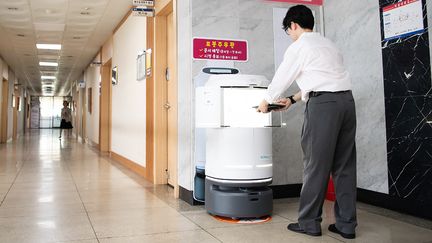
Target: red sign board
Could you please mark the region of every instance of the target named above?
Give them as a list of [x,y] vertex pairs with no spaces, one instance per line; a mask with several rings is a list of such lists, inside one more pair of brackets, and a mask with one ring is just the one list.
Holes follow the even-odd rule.
[[240,61],[244,62],[248,60],[248,45],[247,41],[243,40],[229,40],[217,39],[197,38],[193,38],[193,59],[210,60],[219,60]]
[[319,5],[319,6],[323,5],[323,1],[325,0],[266,0],[269,1],[281,2],[292,3],[298,4],[313,5]]
[[400,2],[399,2],[395,4],[393,4],[383,8],[383,11],[386,12],[397,8],[402,7],[409,4],[419,1],[420,0],[408,0]]

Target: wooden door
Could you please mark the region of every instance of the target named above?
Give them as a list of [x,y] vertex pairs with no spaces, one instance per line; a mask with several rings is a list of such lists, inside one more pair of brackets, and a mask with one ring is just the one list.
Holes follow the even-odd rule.
[[20,97],[16,94],[18,93],[14,91],[15,94],[14,98],[15,106],[13,108],[13,131],[12,136],[13,140],[16,140],[18,136],[18,118],[19,102]]
[[168,184],[169,184],[175,187],[177,186],[177,119],[177,90],[176,57],[176,41],[174,29],[173,13],[170,13],[167,17],[167,76],[167,111],[167,143],[168,165],[167,164],[168,172]]
[[87,141],[86,140],[86,122],[87,106],[87,102],[86,97],[87,93],[86,92],[86,88],[82,88],[80,91],[81,97],[81,108],[80,113],[81,113],[80,117],[81,119],[80,124],[81,130],[80,128],[81,133],[80,133],[82,141],[83,142]]
[[0,132],[0,141],[1,143],[5,143],[7,140],[7,133],[8,127],[7,129],[8,121],[8,97],[9,91],[8,93],[9,88],[8,81],[9,80],[3,79],[2,84],[2,111],[0,125],[1,125]]
[[110,138],[111,136],[110,131],[111,117],[110,113],[111,109],[111,89],[112,85],[111,80],[111,59],[107,63],[102,66],[101,71],[101,84],[100,107],[100,117],[99,136],[99,140],[100,150],[103,152],[110,152]]

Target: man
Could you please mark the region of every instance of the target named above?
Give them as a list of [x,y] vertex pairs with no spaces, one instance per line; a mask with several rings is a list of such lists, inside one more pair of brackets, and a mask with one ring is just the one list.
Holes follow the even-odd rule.
[[[337,233],[346,238],[355,238],[356,216],[356,150],[355,143],[356,121],[355,106],[352,94],[350,77],[343,64],[343,58],[336,46],[329,40],[312,31],[314,26],[314,18],[310,9],[302,5],[297,5],[289,9],[283,21],[283,28],[294,41],[285,53],[283,61],[277,71],[268,89],[267,95],[258,107],[259,112],[268,112],[268,105],[273,102],[286,105],[282,110],[287,109],[299,100],[307,101],[301,140],[304,157],[303,185],[300,198],[298,223],[289,224],[288,229],[295,232],[316,236],[321,236],[322,208],[330,174],[335,182],[336,200],[334,207],[336,223],[329,226],[329,231]],[[295,79],[301,91],[290,97],[280,99],[281,94],[288,89]]]

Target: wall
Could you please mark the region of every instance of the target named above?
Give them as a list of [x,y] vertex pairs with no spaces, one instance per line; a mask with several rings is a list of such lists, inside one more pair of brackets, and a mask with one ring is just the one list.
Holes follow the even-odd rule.
[[[207,63],[206,61],[184,61],[191,60],[191,49],[192,37],[226,38],[233,39],[243,39],[248,41],[249,49],[249,61],[244,63],[234,63],[235,67],[245,74],[265,75],[270,81],[275,71],[274,62],[273,17],[273,7],[288,8],[293,5],[282,3],[273,3],[260,0],[222,0],[218,1],[206,0],[188,0],[178,6],[179,19],[178,26],[180,35],[178,40],[179,52],[179,79],[179,127],[185,128],[179,131],[179,185],[186,189],[191,190],[194,173],[193,163],[195,154],[194,147],[194,85],[193,80]],[[299,104],[289,111],[283,114],[283,121],[289,124],[283,128],[273,130],[274,185],[297,184],[302,182],[302,155],[300,145],[300,136],[304,104]],[[319,8],[313,7],[317,14],[317,21],[319,26]],[[294,93],[296,89],[294,86],[288,93]]]
[[16,79],[14,73],[9,67],[8,72],[9,90],[8,95],[9,93],[8,106],[8,130],[7,134],[8,140],[12,138],[13,132],[13,108],[12,106],[13,102],[12,95],[14,92],[14,84]]
[[[358,123],[356,140],[358,152],[358,188],[387,194],[389,191],[385,107],[379,5],[379,0],[348,1],[326,0],[324,9],[325,35],[334,41],[343,53],[346,65],[351,75],[356,103]],[[243,73],[262,74],[271,79],[274,73],[272,18],[272,7],[289,7],[290,5],[279,3],[270,3],[257,0],[216,1],[204,0],[188,0],[178,6],[179,18],[179,32],[185,35],[179,37],[179,69],[184,71],[179,73],[179,127],[186,128],[179,133],[179,184],[188,190],[192,189],[194,150],[194,120],[194,86],[191,82],[206,63],[202,61],[183,61],[191,59],[191,38],[195,36],[218,38],[235,38],[249,40],[250,62],[235,64]],[[274,185],[280,185],[302,183],[302,155],[300,145],[300,133],[303,117],[304,104],[299,104],[283,114],[283,121],[287,123],[286,127],[274,130],[273,136],[274,174]],[[293,93],[297,87],[293,87],[287,93]],[[320,11],[316,11],[318,20]]]
[[[427,117],[431,115],[432,99],[430,95],[432,84],[430,69],[431,38],[428,32],[387,42],[381,42],[380,3],[383,7],[396,1],[390,0],[340,1],[334,0],[326,0],[325,7],[326,35],[336,41],[341,48],[354,82],[354,93],[357,105],[358,125],[357,139],[358,147],[358,187],[383,194],[372,194],[364,192],[367,197],[360,193],[359,197],[363,200],[390,208],[407,212],[424,217],[432,218],[431,208],[432,204],[432,158],[430,154],[431,148],[432,126],[426,123]],[[432,3],[426,7],[429,27],[432,19]]]
[[146,18],[130,16],[117,31],[113,37],[113,49],[112,66],[118,66],[118,84],[112,87],[112,151],[145,167],[146,147],[146,117],[145,113],[146,101],[146,81],[136,81],[136,59],[138,52],[146,49]]
[[[86,136],[89,141],[93,144],[99,144],[99,119],[100,115],[99,112],[100,94],[99,90],[101,78],[100,73],[100,66],[93,67],[89,66],[84,73],[84,78],[86,85],[86,89],[88,93],[89,90],[89,88],[92,88],[92,110],[90,114],[88,109],[85,111],[87,112],[86,119],[86,129],[87,133]],[[98,55],[94,61],[99,62],[101,57]],[[89,105],[88,94],[87,95],[86,99],[87,101],[87,108]]]
[[[2,91],[3,85],[2,86],[3,78],[3,73],[4,63],[2,59],[0,57],[0,82],[1,80],[0,87],[0,128],[1,126],[1,122],[2,106],[2,99],[3,99],[2,95],[3,95]],[[0,133],[1,135],[1,131]]]
[[83,126],[85,122],[83,122],[83,118],[84,120],[85,118],[84,114],[88,111],[87,110],[86,102],[83,102],[86,89],[87,88],[80,88],[79,86],[79,82],[80,80],[84,80],[84,75],[82,75],[76,82],[72,87],[72,92],[73,92],[72,96],[74,101],[76,105],[75,109],[73,109],[73,123],[75,136],[78,138],[84,139],[83,132],[84,134],[85,129]]
[[192,0],[184,0],[182,3],[177,5],[178,26],[178,33],[183,33],[178,35],[178,42],[177,46],[178,54],[178,90],[178,127],[183,129],[178,129],[178,185],[186,189],[191,190],[192,186],[193,166],[193,128],[193,111],[192,107],[194,106],[193,100],[194,88],[192,80],[192,49],[191,45],[192,27],[192,13],[190,9]]
[[334,41],[344,55],[345,63],[351,75],[353,86],[353,92],[356,102],[357,120],[358,180],[358,187],[361,188],[384,193],[388,193],[388,178],[385,115],[383,73],[381,47],[381,37],[379,7],[379,2],[375,0],[356,1],[352,0],[347,1],[327,0],[325,4],[324,12],[326,27],[326,36]]
[[113,40],[111,36],[105,43],[102,48],[101,54],[102,56],[102,64],[104,64],[109,61],[110,58],[111,60],[113,53]]
[[[8,103],[7,107],[8,111],[7,130],[7,138],[8,140],[12,139],[13,133],[13,112],[14,108],[12,106],[13,103],[12,94],[15,94],[14,85],[15,83],[19,83],[13,71],[8,67],[7,63],[0,58],[0,77],[2,82],[3,78],[7,79],[9,84],[8,95]],[[17,136],[21,136],[24,132],[25,126],[25,113],[24,94],[24,89],[19,85],[17,92],[20,99],[20,107],[18,107],[17,118]],[[0,100],[2,100],[2,85],[0,85]],[[1,108],[0,106],[0,114],[2,114]],[[21,108],[21,111],[18,109]]]
[[22,136],[23,135],[25,131],[26,121],[25,117],[26,113],[26,108],[25,99],[24,95],[25,95],[23,87],[22,89],[20,85],[19,93],[20,97],[20,106],[18,110],[18,123],[17,132],[18,136]]
[[0,59],[2,63],[3,68],[2,73],[1,72],[3,78],[8,79],[8,66],[6,62],[5,62],[1,59]]
[[[432,125],[427,123],[427,117],[431,118],[432,110],[432,97],[430,93],[432,89],[431,76],[431,66],[429,34],[426,30],[425,32],[406,37],[383,41],[382,44],[384,82],[384,89],[386,109],[386,117],[389,181],[389,193],[392,197],[407,199],[420,204],[426,204],[432,207],[432,157],[430,151],[432,151]],[[387,6],[395,2],[388,0],[380,0],[381,6]],[[426,9],[425,5],[419,5],[419,10]],[[427,30],[427,19],[422,19]],[[416,3],[422,4],[422,0]]]

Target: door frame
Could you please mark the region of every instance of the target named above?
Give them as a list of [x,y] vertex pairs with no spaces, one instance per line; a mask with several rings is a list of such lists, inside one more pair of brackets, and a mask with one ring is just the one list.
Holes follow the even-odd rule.
[[18,136],[18,113],[20,104],[20,100],[19,91],[15,89],[15,86],[14,89],[14,96],[13,96],[15,100],[13,101],[15,104],[15,106],[13,108],[13,129],[12,138],[13,140],[17,140]]
[[[147,81],[147,103],[146,107],[147,123],[147,136],[146,140],[147,146],[147,161],[146,165],[149,172],[153,174],[153,184],[167,184],[168,152],[168,143],[167,139],[168,131],[168,118],[166,110],[164,106],[167,100],[166,69],[168,65],[167,46],[167,19],[168,15],[173,14],[173,36],[176,44],[177,42],[176,0],[164,0],[162,1],[157,1],[155,6],[156,12],[154,18],[147,18],[147,48],[154,50],[153,61],[153,75]],[[177,199],[179,195],[178,176],[178,160],[176,159],[175,163],[176,165],[170,173],[173,178],[174,195]],[[175,61],[174,68],[177,69],[177,49],[175,44]],[[178,140],[175,139],[175,150],[173,153],[177,154]],[[175,133],[174,137],[177,138],[178,125],[176,121],[175,128]],[[176,70],[172,70],[171,73],[175,74]],[[149,32],[154,33],[149,35]]]
[[79,128],[80,126],[79,133],[79,138],[81,139],[80,142],[85,143],[86,139],[86,124],[87,104],[87,100],[86,98],[87,92],[86,88],[80,88],[79,94],[80,94],[79,98],[80,100],[80,104],[79,111],[80,115]]
[[101,152],[111,152],[111,124],[112,116],[111,118],[112,102],[112,88],[111,77],[112,63],[112,59],[109,59],[106,63],[102,65],[100,70],[101,78],[101,86],[100,103],[100,107],[99,112],[100,110],[99,121],[99,146]]
[[9,82],[6,78],[2,78],[2,100],[1,104],[2,106],[1,115],[1,119],[0,124],[1,122],[0,133],[0,143],[6,143],[8,139],[8,134],[7,136],[8,130],[8,114],[9,108],[8,110],[9,96]]

